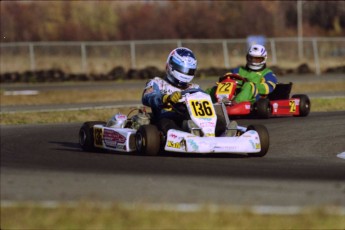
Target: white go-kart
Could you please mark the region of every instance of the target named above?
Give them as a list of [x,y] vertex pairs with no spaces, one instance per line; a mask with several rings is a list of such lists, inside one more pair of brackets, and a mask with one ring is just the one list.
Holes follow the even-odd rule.
[[238,126],[236,122],[230,122],[224,103],[219,103],[213,104],[209,95],[202,92],[192,92],[184,95],[177,106],[173,106],[174,110],[179,113],[184,113],[186,118],[183,122],[181,129],[170,129],[166,134],[157,128],[155,118],[151,113],[147,113],[145,109],[138,109],[138,113],[132,117],[122,114],[117,114],[111,118],[108,122],[96,121],[85,122],[80,129],[79,134],[79,141],[81,148],[85,151],[96,151],[101,149],[122,152],[136,152],[146,155],[157,155],[166,151],[170,152],[210,154],[215,153],[244,154],[251,156],[264,157],[268,151],[269,147],[269,135],[265,126],[261,125],[250,125],[247,127]]

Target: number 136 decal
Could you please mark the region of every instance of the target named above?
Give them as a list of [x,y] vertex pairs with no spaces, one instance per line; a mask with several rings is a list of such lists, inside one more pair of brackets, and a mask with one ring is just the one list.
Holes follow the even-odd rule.
[[195,117],[199,117],[210,118],[215,116],[215,112],[214,111],[211,103],[207,100],[191,100],[189,101],[193,116]]

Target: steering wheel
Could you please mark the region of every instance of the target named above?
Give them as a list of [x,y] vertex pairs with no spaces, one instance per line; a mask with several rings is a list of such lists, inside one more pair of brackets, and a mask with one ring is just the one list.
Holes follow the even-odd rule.
[[224,79],[229,78],[235,80],[239,80],[245,82],[249,81],[245,78],[239,75],[239,74],[228,73],[223,76],[219,78],[219,82],[223,81]]

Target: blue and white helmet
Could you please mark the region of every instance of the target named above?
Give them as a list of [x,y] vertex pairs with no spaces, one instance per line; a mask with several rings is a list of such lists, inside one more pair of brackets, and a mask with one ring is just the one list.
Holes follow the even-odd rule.
[[262,68],[263,68],[266,63],[267,57],[267,52],[264,46],[257,44],[255,44],[250,47],[247,53],[246,60],[247,58],[247,66],[252,70],[258,70]]
[[193,53],[189,48],[180,47],[173,50],[169,55],[166,62],[166,66],[167,78],[168,82],[176,87],[182,88],[186,88],[193,79],[197,68],[197,61]]

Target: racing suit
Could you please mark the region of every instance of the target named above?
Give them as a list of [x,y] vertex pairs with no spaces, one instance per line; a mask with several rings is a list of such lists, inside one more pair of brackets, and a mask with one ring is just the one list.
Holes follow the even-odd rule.
[[253,102],[257,101],[260,97],[267,97],[275,88],[277,83],[277,79],[274,73],[265,65],[262,69],[255,71],[251,70],[246,67],[239,67],[232,70],[231,69],[231,73],[239,74],[241,76],[249,80],[243,84],[240,91],[235,98],[235,102],[239,103],[245,101],[249,101]]
[[204,92],[197,84],[190,83],[186,89],[181,89],[174,86],[165,80],[158,77],[155,77],[147,82],[142,97],[142,103],[147,106],[151,108],[154,118],[157,123],[158,128],[166,134],[169,129],[176,129],[181,130],[182,124],[184,117],[181,115],[173,111],[172,108],[163,103],[163,95],[169,95],[176,91],[180,91],[183,94],[191,91],[195,92],[196,91]]

